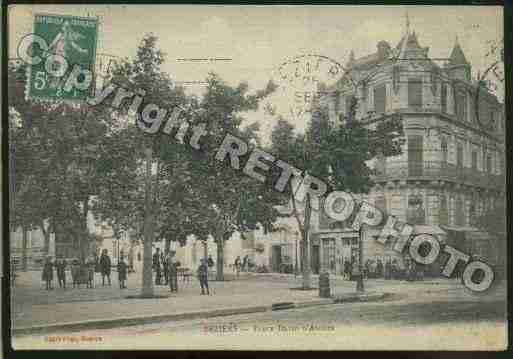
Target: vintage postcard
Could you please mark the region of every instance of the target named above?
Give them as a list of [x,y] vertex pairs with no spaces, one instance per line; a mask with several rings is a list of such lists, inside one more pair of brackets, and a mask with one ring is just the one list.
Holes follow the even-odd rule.
[[2,127],[8,132],[9,230],[10,298],[11,344],[12,349],[163,350],[503,350],[507,348],[506,174],[503,7],[493,6],[399,6],[13,5],[6,8],[8,49],[7,100],[8,116]]

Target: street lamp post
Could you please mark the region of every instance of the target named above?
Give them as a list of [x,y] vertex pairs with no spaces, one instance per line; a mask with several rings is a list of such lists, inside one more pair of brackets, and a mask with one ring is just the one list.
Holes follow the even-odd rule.
[[298,274],[298,233],[296,230],[295,235],[295,268],[294,270],[295,278]]
[[356,287],[356,291],[359,292],[364,292],[363,270],[363,242],[362,244],[363,238],[363,231],[361,226],[359,230],[358,247],[358,271]]

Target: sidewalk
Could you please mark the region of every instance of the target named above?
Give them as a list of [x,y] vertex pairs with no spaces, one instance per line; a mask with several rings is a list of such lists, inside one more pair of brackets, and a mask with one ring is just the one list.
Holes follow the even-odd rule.
[[185,318],[192,313],[207,312],[220,315],[238,310],[234,314],[250,311],[263,311],[280,302],[298,302],[319,301],[318,291],[289,290],[289,288],[300,283],[291,285],[290,281],[263,280],[257,276],[245,275],[238,280],[222,282],[210,281],[211,295],[201,295],[198,281],[194,278],[189,282],[179,281],[179,293],[170,293],[167,286],[155,286],[155,294],[168,296],[164,298],[144,299],[127,299],[127,296],[133,296],[140,293],[140,276],[136,274],[130,276],[128,283],[129,289],[120,290],[117,281],[113,279],[111,287],[98,285],[93,289],[55,289],[51,291],[42,290],[38,281],[34,277],[39,273],[22,273],[13,294],[13,329],[86,321],[124,319],[134,317],[138,318],[164,316],[171,318],[180,314]]
[[[96,278],[96,289],[55,289],[51,291],[42,290],[38,272],[22,273],[13,291],[12,312],[13,328],[17,334],[39,331],[43,327],[53,326],[52,330],[64,330],[62,325],[66,324],[66,331],[86,325],[93,326],[117,326],[156,321],[201,318],[216,316],[320,305],[359,300],[355,295],[355,283],[336,277],[331,279],[331,292],[334,299],[320,299],[317,290],[290,290],[301,286],[301,276],[296,278],[292,275],[256,274],[242,274],[238,280],[219,282],[211,281],[212,294],[208,296],[200,294],[199,284],[194,277],[188,282],[179,281],[179,293],[170,293],[167,286],[155,286],[155,294],[167,296],[163,298],[141,299],[127,299],[140,293],[141,274],[130,274],[127,289],[120,290],[116,278],[112,282],[112,286],[101,287],[101,279]],[[452,280],[437,279],[432,281],[410,283],[395,281],[374,280],[365,282],[367,295],[364,300],[380,300],[383,292],[392,293],[412,294],[422,292],[441,292],[462,291],[461,285]],[[312,285],[317,287],[317,276],[312,276]]]

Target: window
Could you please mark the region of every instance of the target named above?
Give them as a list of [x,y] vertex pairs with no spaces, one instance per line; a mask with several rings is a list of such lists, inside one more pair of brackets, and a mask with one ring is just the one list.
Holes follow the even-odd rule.
[[383,84],[374,88],[374,111],[378,114],[385,113],[386,111],[386,85]]
[[447,198],[445,195],[441,195],[440,198],[439,217],[439,224],[444,225],[448,225],[448,213],[447,202]]
[[463,146],[460,144],[458,144],[457,147],[457,167],[463,167]]
[[441,143],[442,161],[442,165],[443,165],[447,164],[448,156],[448,149],[447,140],[444,138],[442,138]]
[[353,95],[347,95],[345,98],[345,114],[347,118],[347,119],[351,120],[351,107],[353,103]]
[[487,173],[491,173],[492,171],[492,158],[490,154],[489,153],[486,157],[486,169]]
[[464,224],[464,213],[463,200],[458,196],[455,201],[455,214],[454,212],[455,218],[455,225],[459,226],[463,226]]
[[442,113],[447,113],[447,85],[443,83],[442,82],[441,91],[441,109]]
[[467,97],[465,92],[461,91],[457,91],[456,98],[456,112],[457,118],[461,121],[467,121]]
[[328,269],[330,272],[335,273],[336,265],[336,247],[334,238],[326,238],[322,240],[323,247],[322,250],[322,269]]
[[375,200],[374,207],[378,209],[385,213],[386,213],[386,201],[385,196],[381,195],[375,198]]
[[423,137],[420,135],[413,135],[408,137],[408,162],[409,176],[422,176],[423,170]]
[[472,151],[472,168],[475,172],[477,169],[477,153],[476,151]]
[[418,224],[420,225],[425,224],[425,210],[423,206],[423,201],[421,195],[409,195],[408,199],[407,222],[411,224]]
[[469,208],[469,225],[471,225],[475,223],[476,221],[476,208],[475,204],[473,200],[472,199]]
[[408,106],[411,107],[422,107],[422,80],[420,79],[409,79],[408,82]]

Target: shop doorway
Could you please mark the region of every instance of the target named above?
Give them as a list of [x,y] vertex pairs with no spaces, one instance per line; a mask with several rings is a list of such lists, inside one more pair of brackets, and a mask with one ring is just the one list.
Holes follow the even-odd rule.
[[278,272],[280,271],[281,261],[281,246],[272,246],[271,263],[272,271],[274,272]]
[[314,274],[319,274],[320,266],[320,250],[319,245],[314,245],[312,246],[311,259],[311,269]]

